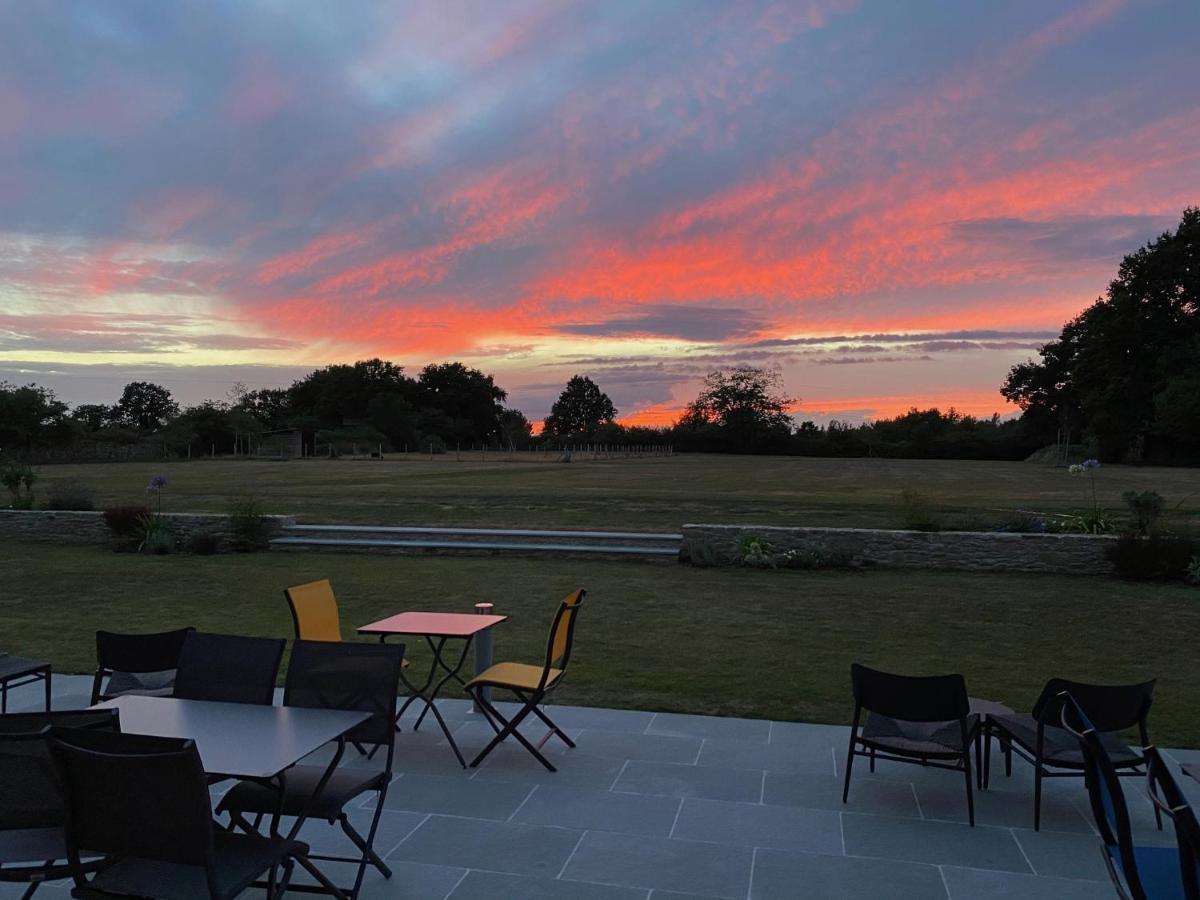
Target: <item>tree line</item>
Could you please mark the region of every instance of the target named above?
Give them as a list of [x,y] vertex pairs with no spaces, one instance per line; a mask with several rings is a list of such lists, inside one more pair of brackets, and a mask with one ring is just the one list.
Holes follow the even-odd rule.
[[951,410],[913,408],[898,416],[864,423],[796,421],[791,412],[797,401],[786,394],[778,371],[750,366],[725,367],[708,373],[698,394],[672,425],[654,428],[621,425],[613,400],[587,375],[572,376],[537,433],[523,412],[505,405],[509,395],[490,375],[456,361],[426,365],[414,377],[393,361],[371,359],[319,368],[285,388],[250,389],[236,384],[226,398],[181,409],[166,387],[147,382],[130,382],[113,405],[83,404],[71,408],[43,386],[0,383],[0,453],[19,458],[45,447],[71,447],[85,440],[135,443],[150,440],[179,455],[231,449],[239,439],[301,428],[332,447],[355,443],[396,451],[485,447],[512,449],[598,444],[670,445],[681,451],[918,458],[1020,459],[1051,443],[1075,447],[1090,456],[1113,461],[1200,464],[1200,209],[1188,208],[1179,226],[1126,257],[1105,295],[1065,325],[1059,337],[1040,348],[1039,359],[1013,366],[1000,391],[1023,410],[1019,418],[979,418]]

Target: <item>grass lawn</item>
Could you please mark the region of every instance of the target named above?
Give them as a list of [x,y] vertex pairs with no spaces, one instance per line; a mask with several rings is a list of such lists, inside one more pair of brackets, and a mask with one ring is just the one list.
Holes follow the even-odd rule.
[[[151,630],[189,625],[217,631],[290,636],[293,626],[280,590],[287,584],[330,576],[339,595],[345,630],[404,609],[470,610],[472,602],[486,598],[511,617],[496,633],[496,657],[539,661],[556,599],[578,585],[591,591],[579,624],[577,655],[558,701],[592,705],[846,723],[850,710],[848,666],[852,660],[908,672],[963,671],[973,694],[1027,709],[1049,675],[1112,682],[1157,677],[1159,684],[1150,723],[1153,740],[1167,746],[1200,746],[1200,692],[1196,692],[1196,653],[1200,643],[1200,591],[1189,587],[1134,584],[1101,578],[930,572],[813,572],[698,569],[665,562],[491,558],[415,558],[327,553],[149,557],[85,548],[9,544],[0,548],[5,585],[0,595],[0,645],[10,652],[46,656],[60,672],[91,671],[95,629]],[[425,661],[424,646],[409,654]]]
[[[295,515],[308,522],[505,527],[575,527],[645,530],[675,529],[688,522],[894,527],[899,524],[899,493],[907,487],[922,492],[948,524],[991,523],[1015,508],[1064,513],[1090,505],[1087,482],[1050,466],[1027,463],[864,459],[822,459],[702,455],[573,463],[455,460],[452,454],[438,458],[398,457],[381,462],[356,460],[252,461],[221,460],[162,463],[122,463],[43,466],[36,491],[41,498],[55,481],[77,478],[95,488],[99,505],[145,501],[146,482],[157,473],[168,477],[163,509],[174,511],[224,511],[229,495],[251,491],[263,498],[270,512]],[[1095,479],[1101,505],[1122,510],[1122,491],[1157,490],[1184,516],[1200,523],[1200,470],[1104,466]]]

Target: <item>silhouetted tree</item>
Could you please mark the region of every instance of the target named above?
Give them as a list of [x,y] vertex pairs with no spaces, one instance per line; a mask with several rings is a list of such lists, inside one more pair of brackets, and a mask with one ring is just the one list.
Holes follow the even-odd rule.
[[710,372],[704,379],[704,388],[696,399],[688,405],[678,424],[682,429],[709,434],[712,439],[727,444],[728,449],[748,451],[778,448],[791,434],[791,418],[787,408],[796,401],[782,392],[782,380],[779,372],[751,366],[736,366]]
[[420,407],[438,411],[450,421],[449,429],[433,432],[443,437],[449,445],[456,443],[489,443],[497,434],[504,401],[507,397],[507,392],[495,385],[493,377],[460,362],[427,365],[421,372],[417,381],[417,396]]
[[[1174,459],[1193,442],[1192,433],[1177,431],[1192,421],[1185,398],[1200,372],[1200,264],[1200,208],[1188,208],[1174,234],[1168,231],[1124,259],[1106,294],[1065,326],[1059,339],[1041,348],[1042,362],[1029,362],[1013,368],[1001,391],[1020,404],[1029,418],[1061,419],[1066,409],[1077,402],[1083,429],[1101,457],[1139,461],[1149,458]],[[1165,410],[1181,402],[1182,421]]]
[[553,405],[550,415],[544,420],[543,429],[545,434],[562,437],[572,435],[592,438],[601,426],[613,422],[618,412],[611,400],[588,376],[574,375]]
[[0,451],[17,455],[35,446],[70,441],[78,427],[67,416],[67,405],[57,399],[52,390],[33,384],[18,386],[0,381]]
[[163,426],[171,419],[179,414],[179,406],[174,400],[169,390],[159,385],[148,382],[133,382],[126,385],[119,400],[114,409],[114,417],[118,423],[143,432],[153,431]]

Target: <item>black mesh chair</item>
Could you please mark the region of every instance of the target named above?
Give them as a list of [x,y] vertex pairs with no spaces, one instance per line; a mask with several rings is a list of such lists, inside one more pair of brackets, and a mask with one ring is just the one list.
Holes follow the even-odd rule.
[[97,668],[94,676],[91,699],[92,705],[123,695],[132,694],[155,696],[171,696],[179,658],[185,638],[194,629],[189,627],[168,632],[145,634],[126,634],[103,631],[96,631]]
[[1146,747],[1143,752],[1147,762],[1147,782],[1150,799],[1160,811],[1171,819],[1176,835],[1184,897],[1188,900],[1200,900],[1200,826],[1193,808],[1188,802],[1156,747]]
[[1057,698],[1062,730],[1076,740],[1095,825],[1102,842],[1105,862],[1117,895],[1124,900],[1192,900],[1183,890],[1180,855],[1176,848],[1135,845],[1129,814],[1118,772],[1109,756],[1103,734],[1091,721],[1081,705],[1065,693]]
[[[278,812],[291,816],[303,815],[337,823],[361,853],[356,857],[309,854],[308,859],[358,863],[354,887],[340,889],[354,900],[358,894],[369,862],[388,878],[392,872],[372,847],[392,774],[395,730],[395,706],[404,651],[404,644],[370,644],[299,640],[294,642],[285,687],[284,706],[371,712],[371,718],[347,733],[346,739],[360,746],[369,745],[386,750],[382,768],[339,767],[322,783],[327,767],[298,765],[286,771],[281,805],[278,789],[262,783],[241,782],[223,797],[216,812],[229,814],[232,825],[252,834],[265,816]],[[375,810],[367,836],[362,836],[350,822],[345,808],[356,798],[367,792],[376,792]],[[253,824],[246,819],[249,814],[255,817]]]
[[269,705],[273,703],[275,687],[285,643],[284,639],[192,632],[186,636],[180,656],[173,696],[182,699],[215,701]]
[[[214,826],[205,775],[194,743],[189,740],[52,728],[47,739],[66,797],[66,834],[69,859],[76,865],[84,854],[99,854],[108,858],[90,881],[78,870],[74,872],[74,897],[87,900],[120,896],[181,900],[231,898],[239,895],[266,871],[273,873],[268,896],[281,897],[290,879],[293,855],[308,851],[304,845],[276,836],[230,834]],[[282,867],[282,878],[273,878],[277,868]]]
[[0,882],[28,883],[22,899],[30,898],[44,881],[67,877],[71,874],[64,830],[64,805],[44,736],[45,729],[53,726],[114,731],[120,727],[116,709],[0,715]]
[[[1141,746],[1148,746],[1147,717],[1152,701],[1155,681],[1126,685],[1094,685],[1054,678],[1047,682],[1030,714],[1001,714],[988,716],[988,733],[997,737],[1005,753],[1006,775],[1011,775],[1012,757],[1014,753],[1034,766],[1034,829],[1040,829],[1040,811],[1043,779],[1053,777],[1082,777],[1085,763],[1077,740],[1061,727],[1063,696],[1069,694],[1086,713],[1095,727],[1113,768],[1125,776],[1145,774],[1144,759],[1140,751],[1128,745],[1118,732],[1137,728]],[[985,741],[984,784],[990,783],[990,754],[991,740]]]
[[[878,758],[964,772],[969,822],[974,825],[972,772],[970,755],[973,743],[978,754],[979,719],[970,712],[965,680],[962,675],[926,676],[905,676],[874,670],[856,663],[850,667],[855,706],[844,781],[843,803],[847,802],[854,759],[858,756],[868,757],[872,773]],[[864,711],[868,717],[862,722]]]

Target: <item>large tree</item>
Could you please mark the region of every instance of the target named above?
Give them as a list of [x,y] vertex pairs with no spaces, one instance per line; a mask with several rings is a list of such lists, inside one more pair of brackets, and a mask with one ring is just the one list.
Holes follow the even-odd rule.
[[371,400],[380,394],[394,393],[408,400],[416,390],[413,380],[404,374],[403,368],[389,361],[376,358],[348,364],[338,364],[319,369],[293,384],[289,390],[290,404],[297,416],[310,418],[322,426],[339,427],[351,421],[360,421],[368,417]]
[[447,443],[489,443],[497,436],[503,407],[502,403],[507,397],[506,391],[496,385],[492,376],[458,362],[426,365],[417,379],[418,403],[424,409],[436,411],[451,421],[449,433],[438,432]]
[[168,389],[150,382],[133,382],[126,385],[120,399],[114,409],[114,417],[118,423],[145,432],[157,430],[179,414],[179,407]]
[[1085,435],[1101,458],[1131,460],[1180,460],[1196,453],[1200,418],[1200,405],[1191,400],[1200,377],[1200,222],[1200,209],[1188,208],[1174,234],[1168,231],[1124,259],[1106,294],[1065,326],[1059,338],[1040,349],[1041,362],[1031,361],[1013,368],[1001,391],[1020,406],[1032,424],[1040,420],[1070,423],[1077,414]]
[[57,399],[52,391],[34,384],[19,386],[0,381],[0,452],[20,454],[39,444],[59,442],[70,439],[74,432],[71,421],[67,417],[67,405]]
[[695,400],[688,405],[678,424],[682,429],[707,432],[733,450],[762,450],[774,448],[789,437],[792,421],[788,409],[796,400],[784,394],[780,373],[767,369],[744,365],[715,370],[705,377],[703,390]]
[[543,433],[556,436],[577,435],[591,438],[601,426],[613,422],[618,412],[611,400],[590,377],[574,375],[553,405],[550,415],[543,422]]

